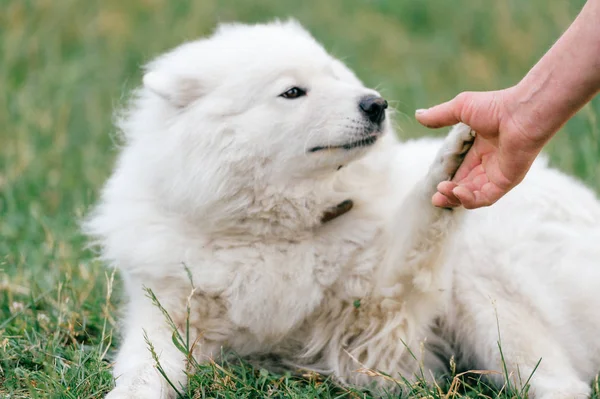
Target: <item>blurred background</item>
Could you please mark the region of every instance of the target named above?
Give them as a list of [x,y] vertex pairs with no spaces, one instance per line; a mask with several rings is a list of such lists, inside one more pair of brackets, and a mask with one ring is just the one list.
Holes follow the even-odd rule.
[[[399,136],[406,138],[445,133],[425,130],[413,118],[414,110],[446,100],[464,90],[492,90],[514,85],[562,33],[585,2],[581,0],[513,0],[493,1],[471,0],[261,0],[251,1],[213,0],[0,0],[0,393],[20,397],[98,397],[112,385],[105,354],[110,353],[111,331],[115,324],[118,295],[111,296],[111,276],[85,248],[76,224],[97,196],[115,158],[116,135],[112,124],[112,113],[140,81],[140,66],[155,55],[183,42],[210,33],[220,21],[256,22],[289,17],[297,18],[334,55],[343,59],[368,86],[377,87],[398,111],[395,118]],[[547,148],[553,164],[600,189],[600,100],[585,107],[563,130]]]

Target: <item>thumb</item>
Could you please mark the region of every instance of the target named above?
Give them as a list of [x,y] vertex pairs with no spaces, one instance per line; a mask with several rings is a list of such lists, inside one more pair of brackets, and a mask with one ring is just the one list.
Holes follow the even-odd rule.
[[436,128],[453,125],[461,121],[460,117],[463,101],[465,95],[464,93],[449,101],[432,107],[428,109],[418,109],[415,114],[417,120],[424,126],[432,128]]

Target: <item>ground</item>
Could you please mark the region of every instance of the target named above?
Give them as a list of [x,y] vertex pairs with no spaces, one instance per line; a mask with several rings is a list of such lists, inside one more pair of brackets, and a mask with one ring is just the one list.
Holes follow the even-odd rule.
[[[112,126],[112,111],[140,80],[139,66],[154,55],[188,39],[209,33],[218,21],[258,21],[295,16],[333,53],[344,60],[369,85],[379,88],[397,112],[394,117],[401,138],[441,134],[423,129],[413,119],[414,110],[448,99],[460,91],[495,89],[514,85],[568,25],[585,1],[509,0],[488,2],[468,0],[344,0],[310,1],[264,0],[245,2],[230,0],[198,0],[191,2],[171,0],[1,0],[0,5],[0,165],[0,398],[100,398],[111,388],[110,361],[116,341],[117,311],[121,296],[119,276],[102,267],[78,231],[78,222],[98,195],[99,188],[108,175],[115,155],[116,134]],[[318,375],[276,375],[236,362],[228,364],[203,366],[194,371],[184,397],[370,398],[369,393],[338,388]],[[584,108],[547,148],[554,165],[579,177],[596,189],[600,189],[600,100]],[[413,386],[413,396],[449,398],[470,397],[523,397],[527,394],[504,387],[500,393],[489,389],[473,375],[439,387]]]

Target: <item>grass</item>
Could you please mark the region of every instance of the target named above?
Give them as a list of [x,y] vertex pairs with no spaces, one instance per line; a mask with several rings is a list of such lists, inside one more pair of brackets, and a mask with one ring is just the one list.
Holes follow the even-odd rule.
[[[343,58],[369,86],[378,86],[398,111],[397,124],[402,137],[437,134],[420,127],[412,118],[414,110],[449,98],[463,90],[497,89],[516,83],[568,25],[584,1],[509,0],[492,2],[465,0],[337,0],[317,1],[260,0],[251,2],[212,0],[181,1],[171,0],[0,0],[0,191],[0,398],[99,398],[114,385],[110,373],[119,298],[119,278],[94,261],[76,224],[93,202],[112,165],[114,154],[112,111],[126,93],[140,81],[139,66],[154,55],[188,39],[209,33],[218,21],[238,20],[251,22],[292,15],[302,21],[332,53]],[[316,374],[299,377],[272,374],[237,361],[220,365],[214,364],[195,367],[186,392],[187,397],[370,398],[364,391],[340,389]],[[549,145],[548,152],[554,165],[577,176],[596,189],[600,189],[600,100],[585,107]],[[441,388],[414,385],[413,396],[444,398],[475,397],[523,397],[525,393],[496,392],[476,378],[459,378]]]

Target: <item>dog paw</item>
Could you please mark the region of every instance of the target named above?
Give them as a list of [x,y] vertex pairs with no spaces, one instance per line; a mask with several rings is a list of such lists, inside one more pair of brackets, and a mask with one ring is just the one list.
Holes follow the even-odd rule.
[[453,127],[447,136],[430,169],[428,177],[428,181],[432,187],[436,187],[442,181],[450,180],[454,175],[463,161],[465,156],[471,147],[475,139],[475,132],[467,125],[460,123]]
[[176,397],[162,390],[160,386],[156,387],[150,386],[118,386],[108,393],[105,399],[170,399]]
[[532,382],[529,397],[533,399],[584,399],[589,398],[592,390],[589,384],[576,378],[562,380],[559,378],[552,380],[549,378],[539,378]]

